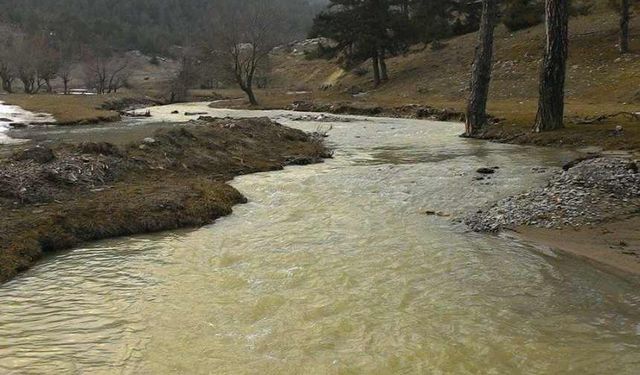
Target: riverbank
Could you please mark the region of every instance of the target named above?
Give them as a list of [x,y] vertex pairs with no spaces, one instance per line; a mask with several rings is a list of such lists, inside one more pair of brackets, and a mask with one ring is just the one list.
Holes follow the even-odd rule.
[[[488,109],[491,120],[491,124],[480,138],[496,142],[540,146],[574,148],[596,148],[601,151],[616,150],[640,150],[640,117],[636,115],[640,108],[626,103],[592,103],[569,99],[566,104],[566,115],[565,128],[557,131],[542,133],[533,133],[531,129],[535,120],[537,99],[494,99],[490,101]],[[431,97],[412,102],[410,98],[369,96],[355,98],[350,95],[321,92],[311,92],[295,93],[278,90],[257,91],[262,104],[258,107],[251,107],[246,100],[215,101],[211,106],[215,108],[256,109],[287,109],[300,111],[387,117],[422,119],[445,121],[464,121],[465,99],[445,99],[437,97]],[[236,90],[218,90],[225,95],[231,97],[242,94]]]
[[329,156],[320,138],[275,123],[266,118],[233,120],[203,119],[176,129],[160,129],[151,137],[122,148],[106,143],[87,143],[54,147],[36,146],[23,150],[0,162],[0,175],[5,182],[0,186],[0,206],[5,214],[0,219],[0,281],[5,281],[28,268],[48,253],[73,247],[83,242],[119,236],[204,225],[230,213],[233,205],[245,202],[245,197],[224,182],[238,175],[280,169],[287,165],[299,165],[319,162]]
[[540,245],[572,255],[588,261],[599,267],[604,268],[611,272],[640,283],[640,236],[637,231],[640,226],[640,217],[633,215],[631,217],[602,223],[596,226],[591,226],[553,230],[528,226],[515,228],[514,232],[521,239],[539,246]]
[[23,94],[9,94],[1,95],[0,100],[8,104],[18,106],[27,111],[33,112],[46,113],[54,118],[48,123],[58,125],[82,125],[113,122],[120,121],[122,112],[131,108],[140,107],[147,107],[162,103],[159,100],[145,96],[125,93],[123,94],[95,95],[68,95],[46,94],[29,95]]
[[[563,169],[555,172],[546,186],[501,200],[482,210],[468,216],[464,221],[473,231],[482,232],[514,231],[524,239],[588,259],[612,269],[628,273],[640,281],[640,236],[636,233],[640,220],[640,181],[639,162],[630,155],[626,157],[598,157],[594,155],[565,165]],[[492,173],[501,173],[498,169]]]

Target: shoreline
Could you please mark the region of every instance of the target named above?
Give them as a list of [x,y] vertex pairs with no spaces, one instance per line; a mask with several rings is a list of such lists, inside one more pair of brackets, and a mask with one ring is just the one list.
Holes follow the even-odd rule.
[[565,165],[562,171],[558,171],[548,179],[546,186],[502,199],[477,212],[466,216],[464,222],[470,230],[481,233],[515,233],[519,238],[531,243],[555,249],[587,260],[622,275],[629,280],[640,281],[640,235],[636,232],[640,225],[640,174],[637,161],[630,155],[626,157],[601,155],[578,159]]
[[109,143],[84,143],[76,145],[34,146],[19,151],[0,163],[0,177],[9,183],[0,186],[0,207],[5,213],[0,219],[0,284],[27,270],[46,254],[75,247],[82,243],[116,237],[207,225],[219,218],[230,214],[234,205],[246,202],[246,197],[226,183],[239,175],[278,170],[290,165],[303,165],[321,162],[330,155],[320,137],[280,125],[266,118],[228,120],[203,120],[174,129],[159,129],[153,136],[121,148]]
[[[594,114],[591,110],[573,110],[566,113],[565,128],[557,131],[541,133],[530,132],[534,119],[528,109],[518,108],[509,110],[490,108],[488,115],[490,123],[484,133],[479,135],[477,139],[501,143],[524,145],[571,148],[596,148],[601,151],[623,150],[633,152],[640,152],[640,122],[635,118],[608,116],[613,114],[605,111]],[[431,120],[438,121],[464,121],[464,104],[460,102],[449,102],[445,103],[421,101],[417,104],[408,100],[396,101],[392,103],[380,102],[375,99],[346,99],[342,98],[314,99],[313,97],[293,98],[278,92],[270,92],[268,97],[264,98],[265,104],[255,107],[250,106],[248,102],[235,100],[222,100],[209,104],[213,108],[252,109],[278,109],[305,112],[321,112],[335,114]],[[603,115],[603,120],[587,124],[581,123],[581,119],[595,118]],[[617,129],[620,125],[623,129],[620,133]]]
[[518,238],[535,246],[542,246],[587,261],[595,267],[617,275],[626,280],[640,285],[640,237],[637,233],[637,228],[640,228],[640,214],[618,220],[613,220],[602,224],[598,227],[565,228],[561,230],[530,227],[519,227],[506,232],[512,233]]
[[[578,256],[585,257],[591,261],[601,264],[612,269],[621,269],[626,273],[625,261],[620,261],[609,265],[610,261],[606,255],[613,254],[608,247],[612,245],[584,240],[597,238],[593,233],[593,229],[589,230],[586,225],[580,224],[577,229],[566,225],[556,226],[552,229],[520,226],[504,229],[522,233],[521,238],[534,243],[559,249]],[[404,118],[444,121],[461,120],[465,114],[452,109],[441,109],[424,105],[418,105],[410,104],[388,108],[383,106],[348,103],[323,104],[312,101],[296,101],[284,109],[302,112],[320,112],[341,115],[361,115],[377,117]],[[137,99],[121,98],[107,104],[120,111],[137,107]],[[502,138],[496,139],[492,134],[498,130],[494,130],[481,139],[499,142],[519,144],[530,144],[530,138],[526,138],[525,142],[517,138],[507,139]],[[556,147],[570,147],[572,144],[542,143],[532,142],[536,145]],[[554,241],[554,237],[560,235],[564,238],[565,233],[571,234],[571,241]],[[601,218],[605,219],[603,224],[625,222],[624,219]],[[589,249],[581,250],[580,243],[586,243],[592,246],[597,243],[598,249]],[[229,103],[223,100],[211,103],[210,107],[215,108]],[[626,260],[635,261],[629,255],[619,254],[615,257]],[[630,268],[632,275],[640,275],[640,271],[634,266]],[[633,238],[628,235],[619,241],[626,242],[633,242]],[[242,108],[247,106],[234,100],[236,108]],[[78,124],[87,123],[81,120]],[[640,265],[640,254],[637,259]]]
[[[518,237],[532,243],[553,248],[589,261],[596,266],[601,267],[618,274],[629,280],[640,283],[640,245],[628,245],[640,240],[640,235],[635,235],[633,231],[624,232],[617,242],[625,245],[621,247],[630,252],[629,246],[636,246],[633,254],[616,253],[609,247],[615,247],[614,239],[609,238],[608,242],[603,242],[602,234],[598,235],[598,229],[584,224],[573,227],[565,225],[553,228],[539,228],[532,225],[501,229],[502,231],[518,233]],[[326,104],[309,101],[297,101],[283,109],[304,112],[321,112],[339,115],[362,115],[378,117],[405,118],[441,121],[463,120],[464,113],[448,108],[437,108],[426,105],[417,105],[411,104],[393,107],[385,107],[373,104],[359,105],[347,102]],[[505,131],[504,120],[492,118],[495,123],[479,139],[492,142],[553,147],[576,147],[595,146],[583,144],[580,139],[564,143],[563,140],[539,138],[511,130]],[[627,228],[627,223],[631,222],[640,227],[640,212],[630,213],[620,213],[622,218],[605,218],[599,223],[607,233],[619,233],[617,227]],[[630,157],[638,156],[637,149],[625,150]],[[598,157],[607,158],[617,153],[601,152]],[[214,108],[223,102],[211,104]],[[576,165],[585,160],[575,160]]]

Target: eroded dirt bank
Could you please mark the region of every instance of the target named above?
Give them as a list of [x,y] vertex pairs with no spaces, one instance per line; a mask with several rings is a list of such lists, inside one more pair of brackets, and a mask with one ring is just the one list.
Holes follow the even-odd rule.
[[70,248],[82,242],[120,236],[205,225],[231,212],[232,206],[246,201],[244,196],[224,182],[238,175],[280,169],[287,165],[319,162],[329,155],[320,138],[273,122],[266,118],[231,120],[210,118],[176,129],[160,129],[151,137],[122,148],[106,143],[90,143],[58,146],[53,149],[41,145],[22,150],[0,161],[0,208],[4,212],[0,219],[0,283],[27,269],[48,252]]

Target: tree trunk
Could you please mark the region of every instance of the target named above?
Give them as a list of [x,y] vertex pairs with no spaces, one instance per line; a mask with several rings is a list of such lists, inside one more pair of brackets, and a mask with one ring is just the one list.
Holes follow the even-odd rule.
[[487,122],[486,108],[488,97],[491,79],[493,55],[494,33],[497,15],[497,4],[496,0],[483,0],[482,7],[482,15],[479,33],[479,39],[472,68],[471,85],[471,92],[468,101],[466,116],[465,136],[471,137],[476,136],[483,130]]
[[629,28],[630,8],[630,4],[629,0],[621,0],[620,19],[619,49],[621,54],[629,53]]
[[259,104],[254,93],[252,87],[248,87],[244,90],[247,95],[251,105],[254,106],[260,105]]
[[379,59],[376,52],[376,55],[372,57],[372,61],[374,78],[374,87],[378,87],[380,85],[381,81],[379,63]]
[[384,50],[381,50],[379,54],[380,75],[380,81],[385,82],[389,80],[386,62],[386,59]]
[[2,79],[2,87],[4,91],[11,94],[12,93],[13,93],[12,81],[9,79]]
[[63,83],[64,89],[63,87],[64,93],[63,91],[64,95],[68,95],[69,94],[69,90],[68,88],[69,82],[68,78],[64,77],[63,79]]
[[45,79],[46,92],[48,93],[52,93],[53,91],[53,89],[51,85],[50,79]]
[[564,90],[567,58],[568,52],[568,0],[546,0],[545,8],[546,16],[546,31],[547,39],[545,52],[540,75],[539,98],[538,110],[533,131],[540,132],[559,129],[563,128],[564,106]]

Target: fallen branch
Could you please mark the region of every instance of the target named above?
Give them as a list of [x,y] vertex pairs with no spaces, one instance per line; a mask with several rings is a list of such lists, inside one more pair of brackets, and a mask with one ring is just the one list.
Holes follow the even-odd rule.
[[619,112],[612,114],[608,114],[596,116],[589,116],[581,118],[582,117],[575,117],[570,120],[573,124],[587,124],[585,125],[591,124],[598,123],[620,116],[625,116],[634,121],[640,121],[640,114],[631,112],[627,112],[621,111],[623,112]]

